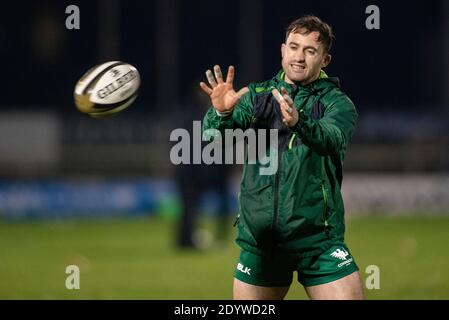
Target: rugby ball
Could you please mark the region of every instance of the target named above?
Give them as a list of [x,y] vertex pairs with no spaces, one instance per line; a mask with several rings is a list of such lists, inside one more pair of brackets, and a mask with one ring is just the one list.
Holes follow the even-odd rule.
[[75,104],[78,110],[93,117],[98,118],[114,114],[127,108],[134,102],[137,97],[140,84],[140,76],[136,68],[127,63],[119,61],[111,61],[96,66],[87,71],[78,81],[75,87],[74,96]]

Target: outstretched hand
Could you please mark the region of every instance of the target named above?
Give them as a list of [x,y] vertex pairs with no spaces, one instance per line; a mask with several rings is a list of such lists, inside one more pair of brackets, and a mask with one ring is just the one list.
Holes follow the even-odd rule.
[[235,71],[234,67],[230,66],[228,70],[227,77],[225,83],[223,80],[223,76],[220,68],[217,64],[214,67],[214,74],[209,70],[206,71],[206,76],[208,80],[210,87],[203,82],[200,82],[200,86],[204,92],[209,95],[213,106],[218,112],[226,113],[232,111],[235,106],[237,102],[249,89],[245,87],[236,92],[233,87],[233,83]]

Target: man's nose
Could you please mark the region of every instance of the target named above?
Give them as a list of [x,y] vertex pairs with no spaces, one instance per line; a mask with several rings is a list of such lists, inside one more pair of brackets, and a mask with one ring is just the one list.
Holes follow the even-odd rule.
[[297,51],[295,55],[295,60],[296,60],[301,62],[305,60],[305,56],[303,51],[301,50],[297,50]]

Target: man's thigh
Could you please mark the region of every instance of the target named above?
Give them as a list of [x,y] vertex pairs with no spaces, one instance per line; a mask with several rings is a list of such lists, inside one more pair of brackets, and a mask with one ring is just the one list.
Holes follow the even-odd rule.
[[364,298],[363,290],[359,274],[360,272],[356,271],[342,278],[331,282],[315,286],[305,287],[307,293],[310,299],[315,300],[363,300]]
[[363,299],[363,291],[357,265],[347,246],[342,242],[337,242],[320,255],[299,260],[298,267],[298,280],[302,283],[311,299]]
[[233,291],[234,299],[283,299],[288,291],[292,281],[293,273],[292,264],[288,257],[280,255],[275,256],[263,254],[256,254],[242,250],[235,270]]
[[234,277],[233,292],[233,299],[236,300],[282,300],[286,295],[290,287],[268,287],[252,285],[239,280]]

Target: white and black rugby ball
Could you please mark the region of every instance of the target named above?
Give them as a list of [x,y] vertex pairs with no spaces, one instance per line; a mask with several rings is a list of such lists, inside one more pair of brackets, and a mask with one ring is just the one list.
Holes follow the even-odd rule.
[[78,110],[91,116],[98,118],[114,114],[123,110],[130,106],[137,97],[138,91],[140,84],[140,76],[136,68],[127,63],[118,61],[111,61],[96,66],[92,68],[84,74],[76,84],[74,94],[75,104]]

